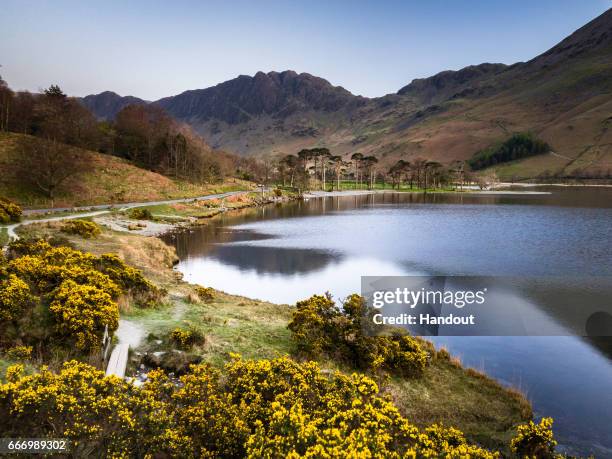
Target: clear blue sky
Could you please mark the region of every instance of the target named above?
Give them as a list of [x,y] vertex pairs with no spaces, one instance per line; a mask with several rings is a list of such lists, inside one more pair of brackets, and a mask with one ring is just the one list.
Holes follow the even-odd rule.
[[361,1],[357,0],[213,1],[54,1],[1,0],[0,12],[0,73],[13,89],[37,90],[57,82],[68,94],[80,96],[108,90],[152,100],[191,89],[208,87],[241,74],[290,69],[320,76],[357,94],[379,96],[396,91],[414,78],[430,76],[440,71],[485,62],[512,63],[529,59],[551,47],[573,31],[611,7],[612,0],[481,0]]

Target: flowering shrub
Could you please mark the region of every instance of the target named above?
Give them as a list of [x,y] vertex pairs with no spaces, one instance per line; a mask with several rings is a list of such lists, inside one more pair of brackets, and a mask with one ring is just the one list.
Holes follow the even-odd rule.
[[424,349],[425,343],[407,335],[397,332],[387,336],[369,336],[364,333],[362,322],[367,314],[366,304],[360,296],[352,295],[347,298],[340,310],[328,296],[316,295],[308,299],[297,303],[292,319],[288,326],[299,352],[305,355],[313,357],[323,356],[340,359],[362,369],[376,370],[380,369],[406,376],[419,375],[427,366],[430,353]]
[[553,418],[543,418],[538,425],[531,421],[527,424],[520,425],[518,428],[518,434],[511,442],[511,451],[521,458],[540,458],[544,459],[557,457],[554,452],[555,447],[557,443],[554,439],[552,430]]
[[15,346],[7,350],[6,355],[9,359],[16,360],[26,360],[30,358],[33,350],[32,346]]
[[202,344],[205,339],[203,335],[198,330],[188,329],[183,329],[176,327],[170,334],[170,341],[179,347],[183,349],[188,349],[197,344]]
[[148,305],[160,299],[162,292],[155,286],[144,278],[140,271],[126,264],[115,254],[103,254],[99,257],[94,265],[97,269],[108,276],[121,287],[123,291],[130,294],[137,300],[145,305]]
[[22,210],[20,206],[13,202],[5,198],[0,197],[0,223],[5,224],[12,222],[19,222],[22,214]]
[[74,234],[82,236],[84,238],[88,238],[97,237],[101,231],[99,227],[96,223],[90,221],[77,219],[75,220],[69,220],[65,222],[62,226],[61,231],[70,234]]
[[460,431],[440,425],[420,429],[409,422],[388,399],[379,396],[377,383],[365,376],[336,373],[326,377],[315,362],[298,363],[285,357],[272,360],[243,360],[235,356],[222,373],[206,365],[196,365],[177,382],[160,370],[150,371],[148,381],[140,388],[76,361],[67,362],[57,375],[44,367],[36,374],[24,376],[22,365],[7,369],[7,383],[0,385],[0,429],[6,436],[68,437],[72,442],[75,457],[85,457],[93,454],[108,457],[211,457],[234,458],[287,457],[334,458],[357,457],[384,458],[499,458],[499,454],[469,443]]
[[209,287],[203,287],[199,286],[195,288],[195,291],[199,299],[205,302],[210,302],[214,300],[214,289],[213,289]]
[[32,303],[34,299],[30,292],[29,286],[22,280],[14,274],[10,274],[5,280],[0,280],[0,321],[12,321],[17,319],[28,306]]
[[20,240],[9,245],[8,258],[0,267],[0,347],[11,346],[17,336],[27,344],[40,344],[48,348],[52,345],[73,348],[80,352],[90,352],[98,347],[106,325],[110,333],[118,327],[118,300],[123,294],[145,304],[161,296],[159,290],[145,279],[139,271],[126,265],[115,255],[107,254],[99,257],[67,247],[53,247],[44,241],[24,241]]
[[55,319],[58,332],[75,339],[76,348],[83,350],[91,350],[100,347],[105,326],[108,326],[109,333],[114,331],[118,328],[119,313],[117,304],[113,302],[109,294],[97,287],[90,285],[80,285],[72,280],[65,280],[54,293],[49,309]]

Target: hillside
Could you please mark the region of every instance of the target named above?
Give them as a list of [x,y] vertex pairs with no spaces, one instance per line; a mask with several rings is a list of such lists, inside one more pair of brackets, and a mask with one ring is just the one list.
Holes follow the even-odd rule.
[[[246,155],[287,154],[306,147],[327,146],[338,155],[357,152],[380,156],[383,167],[402,157],[406,159],[421,157],[447,163],[470,158],[474,153],[519,131],[530,131],[552,146],[553,153],[504,166],[498,169],[504,178],[521,178],[541,175],[582,176],[610,175],[612,170],[612,135],[609,130],[612,110],[612,10],[608,10],[549,50],[527,62],[510,65],[488,63],[470,66],[457,71],[445,71],[428,78],[414,80],[394,94],[372,99],[357,96],[320,78],[290,71],[259,73],[252,77],[242,76],[210,88],[190,91],[156,101],[174,117],[189,124],[214,147]],[[90,100],[92,110],[100,117],[108,116],[109,110],[96,110],[97,104]],[[127,103],[124,98],[114,103]]]
[[[198,185],[184,181],[174,179],[137,167],[123,159],[86,150],[79,150],[91,167],[87,172],[71,177],[55,201],[55,207],[64,207],[139,201],[146,201],[192,197],[224,191],[249,188],[249,183],[236,179],[229,179],[223,183],[207,185]],[[17,164],[21,153],[18,148],[18,140],[25,138],[32,142],[40,142],[38,138],[9,133],[0,133],[0,196],[7,197],[27,207],[48,207],[51,203],[38,190],[26,184],[16,176]]]

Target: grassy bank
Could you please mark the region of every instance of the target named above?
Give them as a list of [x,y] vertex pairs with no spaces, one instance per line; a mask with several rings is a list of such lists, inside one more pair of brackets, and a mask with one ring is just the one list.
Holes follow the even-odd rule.
[[[124,159],[87,150],[79,150],[90,167],[88,171],[69,178],[54,201],[54,207],[67,207],[114,203],[164,200],[186,198],[253,188],[253,183],[231,178],[221,183],[213,184],[198,184],[170,178],[138,167]],[[26,207],[37,208],[51,207],[51,202],[39,191],[18,177],[18,166],[21,153],[18,145],[21,138],[26,137],[33,142],[40,141],[34,137],[11,133],[0,133],[0,195],[8,198]]]
[[[182,281],[179,274],[171,268],[177,257],[174,250],[157,238],[140,236],[126,232],[116,232],[106,229],[94,240],[59,233],[60,223],[41,223],[30,225],[19,230],[23,236],[46,237],[63,237],[78,249],[98,254],[113,251],[128,263],[142,270],[148,279],[169,292],[165,301],[150,309],[132,309],[122,305],[121,317],[141,330],[143,339],[131,355],[131,369],[137,368],[145,355],[150,356],[155,354],[176,355],[174,364],[203,360],[217,367],[227,362],[231,353],[238,353],[249,358],[269,358],[294,353],[294,346],[287,325],[291,318],[292,306],[279,305],[214,291],[209,301],[200,300],[195,286]],[[392,377],[380,379],[381,390],[391,397],[408,419],[420,426],[441,422],[462,429],[470,439],[488,447],[506,449],[517,424],[531,416],[530,404],[519,393],[505,388],[486,376],[470,369],[463,368],[459,362],[453,359],[435,358],[421,378],[408,379]],[[206,338],[188,352],[177,353],[169,337],[175,328],[195,330]],[[334,361],[321,361],[324,370],[339,369],[350,373],[355,370],[344,368]]]

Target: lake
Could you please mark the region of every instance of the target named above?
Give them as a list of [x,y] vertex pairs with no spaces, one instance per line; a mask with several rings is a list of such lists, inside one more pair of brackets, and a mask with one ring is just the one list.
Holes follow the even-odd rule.
[[[612,315],[612,298],[607,290],[592,289],[603,279],[612,279],[612,189],[588,187],[527,188],[541,193],[526,194],[523,187],[511,194],[420,194],[392,193],[310,199],[306,201],[251,209],[212,219],[211,224],[165,237],[176,248],[181,261],[177,267],[188,281],[248,297],[289,304],[327,290],[337,299],[360,291],[361,276],[439,275],[450,276],[519,276],[524,279],[538,279],[537,292],[518,288],[515,295],[544,317],[550,327],[565,330],[582,327],[587,317],[596,317],[596,325],[603,323],[593,312],[602,311],[604,324]],[[552,416],[555,420],[554,430],[564,452],[612,458],[612,347],[610,338],[569,336],[447,336],[429,337],[438,345],[444,345],[467,365],[480,369],[504,383],[520,388],[532,402],[536,416]]]

